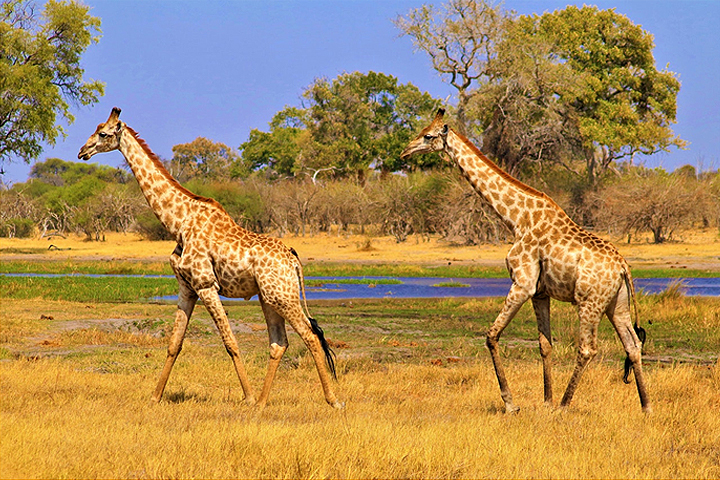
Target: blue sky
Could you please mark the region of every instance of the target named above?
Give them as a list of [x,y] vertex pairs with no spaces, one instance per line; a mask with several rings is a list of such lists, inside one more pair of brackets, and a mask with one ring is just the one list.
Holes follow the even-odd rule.
[[[454,104],[454,89],[441,81],[424,53],[415,52],[409,37],[401,37],[391,20],[421,5],[423,1],[389,0],[274,0],[195,1],[147,0],[85,0],[93,15],[101,17],[103,35],[99,43],[91,46],[83,57],[86,78],[106,81],[106,95],[94,106],[73,109],[77,121],[66,128],[68,137],[42,152],[40,162],[51,156],[76,161],[78,151],[99,122],[105,121],[113,105],[123,109],[121,118],[141,135],[158,155],[166,159],[172,156],[171,146],[203,136],[237,148],[254,128],[265,130],[272,116],[287,105],[299,106],[301,92],[318,77],[334,78],[344,72],[382,72],[397,77],[401,83],[410,82],[434,96]],[[720,169],[720,4],[717,0],[630,0],[573,2],[548,0],[506,0],[505,7],[523,14],[563,9],[567,4],[593,4],[603,9],[614,8],[654,35],[656,45],[654,53],[657,65],[677,73],[682,85],[678,100],[678,121],[673,131],[690,144],[689,149],[637,158],[650,167],[661,166],[670,170],[687,163],[704,169]],[[31,166],[22,163],[4,164],[4,182],[25,182]],[[118,152],[95,156],[93,161],[117,167],[124,161]]]

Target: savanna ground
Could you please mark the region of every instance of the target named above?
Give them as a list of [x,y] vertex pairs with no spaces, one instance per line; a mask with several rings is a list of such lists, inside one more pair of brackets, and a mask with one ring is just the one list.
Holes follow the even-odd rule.
[[[246,406],[230,362],[210,318],[202,306],[196,308],[183,351],[170,378],[163,402],[155,406],[148,402],[162,365],[175,306],[136,300],[174,287],[171,281],[145,278],[137,282],[96,279],[85,283],[71,279],[23,280],[1,279],[0,366],[0,478],[65,478],[228,477],[261,478],[497,477],[720,478],[720,299],[684,297],[678,289],[659,295],[639,295],[640,316],[649,335],[644,358],[655,413],[642,415],[635,386],[622,384],[623,349],[606,319],[601,324],[598,356],[591,362],[570,408],[546,407],[542,400],[542,373],[532,306],[525,305],[501,339],[509,379],[520,414],[504,415],[495,375],[484,344],[484,334],[499,310],[503,299],[394,300],[311,302],[310,309],[336,348],[339,378],[335,388],[347,407],[336,412],[324,403],[312,361],[297,335],[290,333],[290,346],[278,373],[268,405],[262,412]],[[306,275],[395,273],[438,276],[503,275],[502,260],[509,246],[460,247],[415,238],[398,245],[392,239],[319,235],[286,238],[306,262]],[[111,235],[106,242],[85,242],[75,239],[0,240],[0,271],[170,273],[165,259],[174,246],[167,242],[145,242],[133,236]],[[687,234],[683,242],[661,245],[615,243],[636,269],[634,275],[685,274],[720,275],[720,245],[716,231]],[[232,302],[226,307],[256,390],[260,388],[267,361],[267,331],[257,302]],[[577,315],[570,305],[552,303],[556,403],[573,371]]]

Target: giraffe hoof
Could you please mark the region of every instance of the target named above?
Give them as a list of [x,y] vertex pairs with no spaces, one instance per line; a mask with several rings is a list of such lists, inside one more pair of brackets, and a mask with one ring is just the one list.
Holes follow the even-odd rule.
[[244,399],[244,403],[248,406],[256,406],[257,404],[257,402],[254,396],[246,396]]
[[345,403],[336,400],[335,402],[331,403],[330,404],[332,408],[339,410],[343,410],[345,407]]
[[505,413],[508,414],[518,414],[520,410],[520,408],[514,405],[506,405],[505,408]]

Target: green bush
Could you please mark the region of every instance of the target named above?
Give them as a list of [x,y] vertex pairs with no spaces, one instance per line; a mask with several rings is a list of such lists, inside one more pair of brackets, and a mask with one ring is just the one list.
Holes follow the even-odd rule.
[[13,238],[29,238],[35,233],[35,224],[32,219],[24,218],[15,218],[13,219],[9,219],[0,224],[0,237]]

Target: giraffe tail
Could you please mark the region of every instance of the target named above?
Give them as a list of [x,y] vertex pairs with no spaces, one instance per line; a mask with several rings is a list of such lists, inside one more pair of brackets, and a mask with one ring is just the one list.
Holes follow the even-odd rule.
[[310,316],[309,309],[307,303],[302,265],[299,259],[299,256],[293,248],[290,248],[291,253],[294,255],[297,261],[296,268],[300,289],[302,296],[305,314],[309,321],[313,332],[318,337],[325,356],[327,365],[334,379],[337,380],[337,376],[335,362],[335,354],[325,337],[323,329],[321,328],[316,320]]
[[[642,345],[645,343],[647,335],[646,330],[639,325],[639,318],[636,297],[634,287],[634,283],[629,268],[626,264],[623,271],[623,278],[628,295],[628,306],[634,314],[635,320],[633,328]],[[626,385],[630,383],[629,377],[632,365],[629,355],[625,358],[623,380]]]

